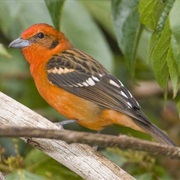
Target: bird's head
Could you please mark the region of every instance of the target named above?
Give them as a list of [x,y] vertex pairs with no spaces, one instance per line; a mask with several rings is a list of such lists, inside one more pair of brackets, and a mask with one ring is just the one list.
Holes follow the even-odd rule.
[[45,59],[47,59],[53,55],[61,52],[66,49],[70,48],[72,45],[67,39],[64,34],[47,24],[37,24],[33,25],[24,31],[19,38],[16,39],[9,44],[9,47],[15,48],[19,48],[21,49],[23,54],[28,62],[31,63],[36,59],[40,59],[45,57]]

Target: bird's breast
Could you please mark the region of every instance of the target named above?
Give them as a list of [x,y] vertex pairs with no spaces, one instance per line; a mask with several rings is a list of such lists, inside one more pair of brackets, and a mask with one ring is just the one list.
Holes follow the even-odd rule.
[[[61,114],[65,116],[70,119],[80,120],[78,121],[86,122],[87,126],[90,124],[94,123],[101,113],[101,109],[98,105],[94,103],[81,98],[72,94],[57,86],[56,86],[49,81],[48,80],[46,71],[43,65],[35,69],[31,66],[31,73],[34,79],[35,84],[41,96],[55,109]],[[86,127],[89,128],[91,127]]]

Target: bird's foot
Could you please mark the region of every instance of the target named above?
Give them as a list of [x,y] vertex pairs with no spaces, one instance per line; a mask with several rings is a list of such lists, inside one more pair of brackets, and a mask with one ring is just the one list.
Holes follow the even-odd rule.
[[77,121],[75,120],[65,120],[63,121],[54,123],[61,129],[64,129],[64,126],[68,124],[75,123]]

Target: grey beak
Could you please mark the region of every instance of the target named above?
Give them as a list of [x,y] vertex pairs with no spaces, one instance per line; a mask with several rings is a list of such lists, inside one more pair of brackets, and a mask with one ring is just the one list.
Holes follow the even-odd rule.
[[30,46],[30,42],[27,40],[25,40],[20,37],[21,38],[18,38],[13,41],[9,44],[9,48],[20,48],[20,49],[25,47]]

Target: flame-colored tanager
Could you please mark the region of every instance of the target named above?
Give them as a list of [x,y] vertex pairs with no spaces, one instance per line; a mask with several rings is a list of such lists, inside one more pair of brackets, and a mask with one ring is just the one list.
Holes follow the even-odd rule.
[[97,61],[87,54],[74,47],[67,39],[64,34],[55,29],[51,26],[46,24],[35,24],[24,31],[19,38],[10,43],[9,47],[20,48],[25,58],[30,65],[30,70],[35,82],[37,88],[42,97],[53,107],[60,113],[67,117],[67,118],[76,120],[81,125],[94,130],[99,130],[106,126],[113,124],[116,124],[132,128],[139,131],[148,133],[159,141],[166,144],[175,145],[171,139],[161,131],[158,127],[151,123],[142,111],[140,106],[132,95],[122,83],[122,82],[111,74]]

